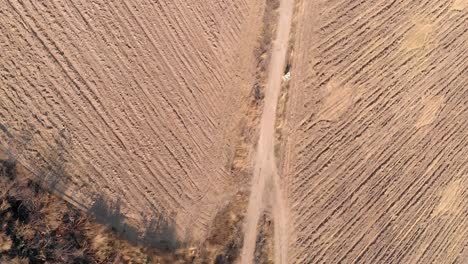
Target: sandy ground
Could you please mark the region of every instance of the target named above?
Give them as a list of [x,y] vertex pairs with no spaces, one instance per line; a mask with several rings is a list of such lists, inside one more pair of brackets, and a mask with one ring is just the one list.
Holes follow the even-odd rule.
[[468,205],[468,62],[467,1],[332,1],[303,1],[299,12],[287,122],[288,141],[282,170],[290,211],[288,263],[467,263]]
[[120,199],[123,212],[131,221],[141,222],[143,216],[150,218],[161,215],[175,220],[180,235],[197,236],[204,233],[226,196],[235,191],[240,180],[234,178],[229,169],[235,146],[236,127],[244,111],[251,89],[256,65],[253,55],[261,20],[258,16],[262,7],[254,1],[229,0],[215,1],[29,1],[1,0],[0,5],[0,99],[1,144],[5,148],[9,148],[18,159],[41,177],[43,172],[56,171],[56,176],[68,176],[71,180],[61,189],[71,202],[86,208],[92,206],[98,195],[113,201]]
[[275,144],[275,131],[276,111],[278,99],[281,89],[282,77],[286,64],[286,58],[291,27],[294,5],[294,0],[282,0],[279,9],[279,18],[276,38],[273,47],[269,71],[269,75],[265,92],[264,106],[260,124],[259,139],[254,164],[254,173],[252,181],[251,194],[247,211],[246,222],[246,227],[241,258],[241,263],[253,263],[257,234],[257,225],[262,212],[268,204],[273,204],[273,218],[275,230],[275,259],[276,263],[287,263],[286,230],[286,218],[284,204],[284,199],[282,198],[276,165],[274,148]]

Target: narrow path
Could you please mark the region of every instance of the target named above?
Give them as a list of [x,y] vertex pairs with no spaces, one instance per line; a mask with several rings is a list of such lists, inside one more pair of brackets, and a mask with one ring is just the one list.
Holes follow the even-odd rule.
[[294,6],[294,0],[281,0],[281,4],[279,10],[279,18],[276,38],[273,44],[273,48],[267,84],[265,92],[265,103],[261,119],[260,128],[260,135],[255,158],[254,173],[246,219],[246,225],[243,248],[241,258],[241,263],[253,263],[256,241],[258,220],[267,203],[271,203],[273,208],[274,225],[275,263],[286,263],[287,259],[287,253],[286,218],[284,200],[281,195],[281,189],[279,176],[277,172],[274,153],[276,112],[278,98],[281,90],[282,76],[285,67]]

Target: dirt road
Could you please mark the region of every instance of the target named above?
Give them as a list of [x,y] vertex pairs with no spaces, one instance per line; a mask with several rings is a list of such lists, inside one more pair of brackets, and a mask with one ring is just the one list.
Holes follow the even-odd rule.
[[287,256],[286,255],[287,240],[286,235],[286,221],[284,201],[281,195],[280,182],[275,163],[274,149],[276,113],[277,103],[281,88],[282,76],[285,67],[294,6],[294,0],[282,0],[280,5],[278,26],[276,39],[273,45],[273,49],[269,72],[269,76],[265,92],[265,103],[260,125],[260,134],[254,166],[254,174],[251,191],[246,220],[246,228],[241,259],[242,263],[252,263],[256,244],[257,226],[259,218],[267,203],[271,203],[273,207],[275,243],[275,263],[286,263]]

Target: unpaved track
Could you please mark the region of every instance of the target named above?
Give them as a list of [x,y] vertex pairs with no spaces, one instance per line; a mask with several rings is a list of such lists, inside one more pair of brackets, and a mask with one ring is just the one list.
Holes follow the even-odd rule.
[[276,111],[278,99],[281,90],[282,76],[285,67],[294,6],[294,0],[282,0],[280,5],[278,26],[276,39],[273,45],[272,59],[270,63],[269,76],[265,94],[265,103],[260,125],[260,134],[255,161],[254,174],[251,190],[251,196],[249,202],[246,220],[246,231],[244,239],[244,244],[241,257],[242,263],[252,263],[255,249],[257,232],[257,226],[259,218],[268,201],[273,204],[273,210],[275,230],[275,263],[286,263],[287,258],[286,251],[286,220],[284,208],[284,201],[281,196],[280,180],[276,170],[274,151]]

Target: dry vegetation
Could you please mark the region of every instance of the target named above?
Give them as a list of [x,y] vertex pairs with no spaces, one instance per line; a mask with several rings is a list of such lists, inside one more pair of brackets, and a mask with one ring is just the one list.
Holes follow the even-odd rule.
[[262,24],[262,30],[260,36],[259,43],[255,51],[255,57],[257,58],[259,73],[263,73],[266,74],[269,63],[269,53],[271,52],[272,42],[274,38],[276,30],[275,30],[277,22],[278,15],[277,11],[280,5],[280,0],[266,0]]
[[35,182],[21,175],[22,169],[17,167],[14,159],[1,160],[0,190],[0,263],[7,263],[139,263],[153,263],[157,258],[146,253],[144,249],[130,244],[119,238],[110,228],[96,223],[94,219],[55,196],[46,191]]
[[[286,122],[287,106],[288,99],[290,87],[290,81],[285,80],[287,81],[283,81],[279,98],[278,98],[276,122],[275,123],[275,156],[277,157],[276,162],[279,164],[281,160],[285,142],[284,139],[284,131],[283,131]],[[292,69],[291,64],[288,64],[287,68],[285,69],[285,73],[291,73]]]
[[240,192],[216,215],[213,225],[210,230],[210,234],[204,243],[200,247],[198,257],[194,263],[208,263],[223,264],[234,263],[239,260],[239,256],[243,243],[243,228],[245,213],[247,205],[247,194]]
[[257,45],[254,52],[254,56],[257,64],[255,75],[255,79],[249,104],[247,111],[239,126],[241,128],[239,141],[231,169],[238,172],[249,173],[251,157],[250,156],[255,148],[257,140],[257,129],[263,106],[264,93],[268,72],[268,67],[270,60],[272,43],[275,35],[278,17],[278,9],[280,4],[280,0],[266,0],[263,13],[262,26]]
[[271,213],[266,211],[265,211],[259,220],[258,227],[258,231],[254,256],[254,264],[274,264],[274,230],[273,221],[271,217]]
[[[275,128],[275,152],[276,160],[278,168],[279,168],[283,165],[285,149],[287,142],[285,136],[288,132],[284,130],[288,127],[287,126],[288,102],[290,94],[291,84],[291,80],[283,80],[281,91],[278,99],[277,110],[277,114]],[[284,70],[284,74],[290,74],[290,79],[292,79],[294,74],[293,69],[295,42],[302,4],[302,0],[295,0],[294,12],[289,39],[287,56],[286,63],[286,67]]]

